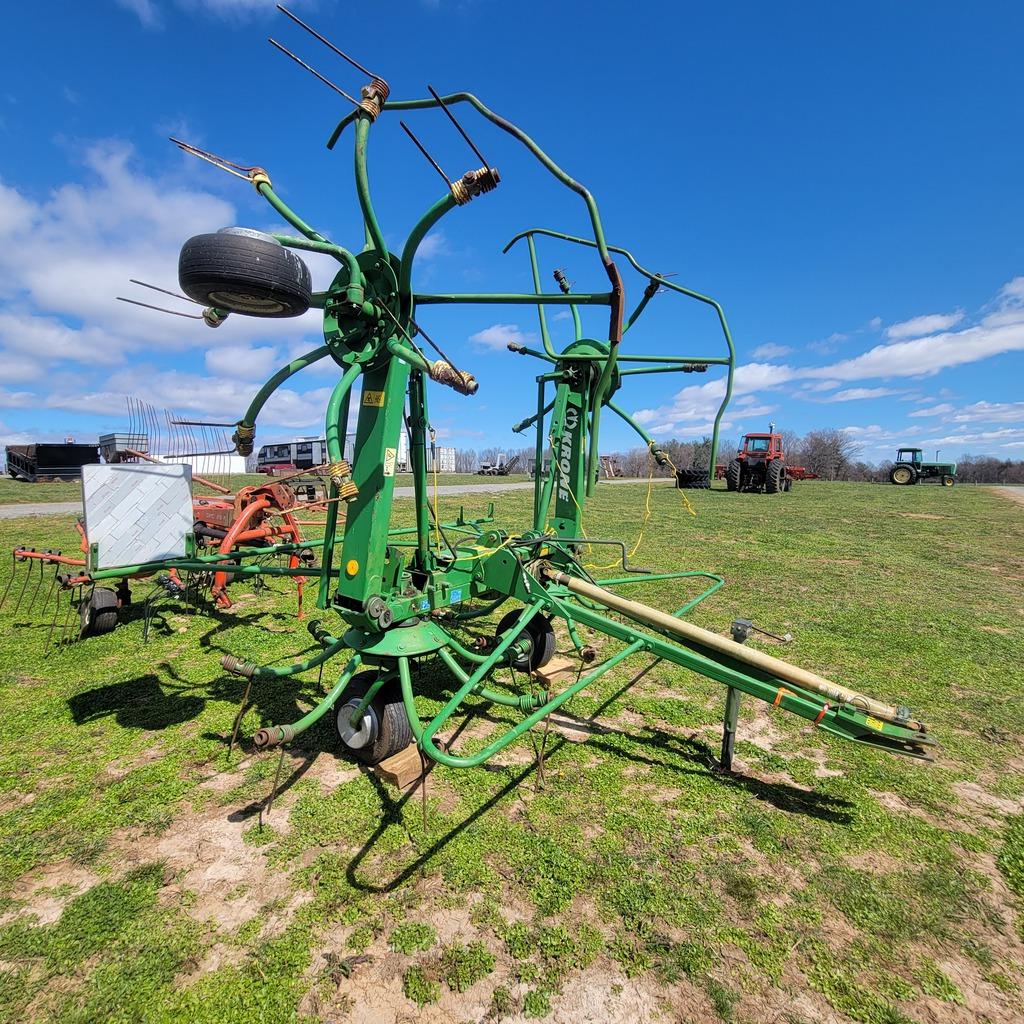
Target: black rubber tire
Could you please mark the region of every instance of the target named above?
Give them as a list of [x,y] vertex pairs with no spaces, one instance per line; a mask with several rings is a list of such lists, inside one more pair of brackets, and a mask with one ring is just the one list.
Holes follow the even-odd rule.
[[705,489],[709,487],[708,470],[695,467],[676,471],[676,475],[677,487],[681,489]]
[[734,459],[728,465],[725,476],[728,491],[738,491],[742,483],[742,464],[740,460]]
[[371,670],[357,673],[335,703],[333,714],[340,745],[345,752],[360,762],[372,766],[408,747],[413,741],[413,735],[397,683],[386,683],[366,708],[375,721],[377,733],[374,739],[363,748],[348,747],[337,728],[338,716],[344,705],[355,699],[361,699],[378,676],[378,671]]
[[[538,613],[527,624],[523,631],[528,634],[531,644],[529,653],[515,658],[511,663],[514,669],[524,672],[531,672],[546,665],[555,654],[555,635],[550,619]],[[508,612],[500,621],[495,634],[498,639],[511,630],[522,613],[522,608]]]
[[80,637],[84,639],[91,636],[97,636],[112,632],[116,628],[118,621],[118,599],[114,589],[97,587],[93,589],[88,600],[82,602],[79,609],[80,621]]
[[785,466],[781,459],[775,459],[769,463],[765,475],[765,489],[766,493],[773,494],[782,492],[785,488]]
[[269,318],[293,317],[305,313],[310,305],[312,288],[309,268],[295,253],[269,237],[259,233],[247,234],[221,231],[193,236],[182,247],[179,258],[179,284],[187,296],[204,305],[250,316]]
[[784,483],[784,492],[788,493],[792,490],[793,478],[787,476]]
[[898,464],[891,469],[890,476],[890,482],[896,485],[910,485],[917,482],[917,475],[915,470],[911,466]]
[[951,475],[946,474],[942,476],[941,481],[941,485],[944,487],[951,487],[955,485],[955,478]]

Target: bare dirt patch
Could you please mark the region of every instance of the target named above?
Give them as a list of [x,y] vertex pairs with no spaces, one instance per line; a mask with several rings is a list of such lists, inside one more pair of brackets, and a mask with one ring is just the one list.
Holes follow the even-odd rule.
[[949,517],[936,514],[926,513],[918,513],[898,512],[897,515],[904,518],[920,520],[941,520]]

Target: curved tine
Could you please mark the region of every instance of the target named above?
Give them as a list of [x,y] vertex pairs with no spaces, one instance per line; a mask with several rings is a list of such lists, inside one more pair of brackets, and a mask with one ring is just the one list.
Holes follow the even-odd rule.
[[125,297],[119,296],[115,296],[116,300],[139,306],[145,308],[169,314],[196,320],[203,320],[202,314],[192,314],[168,309]]
[[348,63],[372,79],[384,81],[382,77],[375,74],[337,47],[326,38],[287,9],[282,4],[276,4],[277,9],[313,36]]
[[160,292],[169,296],[178,298],[196,305],[204,306],[203,304],[180,293],[165,289],[137,279],[129,279],[130,283],[134,284],[156,291]]

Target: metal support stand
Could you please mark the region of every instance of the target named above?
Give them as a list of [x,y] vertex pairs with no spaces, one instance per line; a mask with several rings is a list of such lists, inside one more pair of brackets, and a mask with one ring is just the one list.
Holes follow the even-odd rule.
[[742,694],[740,690],[733,687],[727,688],[720,762],[721,771],[731,772],[738,718]]

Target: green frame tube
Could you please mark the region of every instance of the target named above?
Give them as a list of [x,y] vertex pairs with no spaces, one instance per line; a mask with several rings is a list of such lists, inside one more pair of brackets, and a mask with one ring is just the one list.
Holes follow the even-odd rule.
[[367,154],[370,126],[373,121],[367,112],[361,109],[357,113],[355,130],[354,167],[357,193],[367,235],[377,252],[386,259],[389,252],[385,242],[382,230],[376,216],[372,202],[367,170]]
[[361,654],[355,652],[340,674],[339,680],[324,698],[309,712],[293,724],[281,726],[268,726],[257,733],[257,746],[265,748],[289,742],[315,724],[330,709],[347,686],[361,663]]

